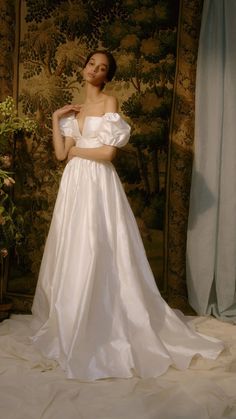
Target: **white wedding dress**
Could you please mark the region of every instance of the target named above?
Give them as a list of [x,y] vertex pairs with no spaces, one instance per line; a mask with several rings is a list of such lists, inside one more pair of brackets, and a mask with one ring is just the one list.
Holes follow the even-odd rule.
[[[179,369],[187,368],[193,356],[197,354],[207,358],[215,359],[223,348],[222,342],[199,334],[188,327],[163,300],[157,288],[147,260],[136,222],[115,169],[111,162],[101,162],[75,157],[67,164],[62,177],[49,233],[46,244],[32,310],[33,343],[46,357],[57,361],[65,371],[68,378],[77,378],[90,381],[107,377],[155,377],[164,373],[171,364]],[[122,147],[129,141],[130,126],[116,113],[107,113],[101,117],[90,116],[86,118],[82,134],[74,115],[61,119],[60,124],[63,135],[73,137],[79,147],[98,147],[104,144]]]

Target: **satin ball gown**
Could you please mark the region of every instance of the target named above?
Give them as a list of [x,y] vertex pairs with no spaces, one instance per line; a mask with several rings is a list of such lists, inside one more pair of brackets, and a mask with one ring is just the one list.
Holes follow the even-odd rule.
[[[164,301],[158,290],[148,262],[136,222],[119,178],[112,163],[105,161],[96,161],[75,157],[66,165],[61,181],[42,261],[32,312],[33,343],[47,358],[56,360],[65,372],[67,377],[90,381],[110,377],[156,377],[163,374],[171,364],[178,369],[184,369],[188,367],[193,356],[197,354],[214,360],[223,348],[222,342],[199,334],[187,326]],[[82,133],[74,114],[60,120],[60,127],[63,135],[73,137],[78,147],[95,148],[104,144],[121,147],[127,144],[130,134],[130,126],[116,113],[106,113],[103,117],[91,116],[86,117]]]

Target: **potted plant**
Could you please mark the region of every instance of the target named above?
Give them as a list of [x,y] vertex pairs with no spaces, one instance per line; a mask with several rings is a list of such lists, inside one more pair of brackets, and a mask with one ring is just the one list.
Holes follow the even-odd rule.
[[7,97],[4,101],[0,103],[0,320],[9,316],[10,302],[6,300],[6,284],[8,272],[9,253],[12,248],[16,249],[21,243],[23,236],[23,218],[18,212],[13,197],[13,188],[15,183],[13,166],[14,162],[15,142],[16,138],[22,138],[22,134],[30,134],[34,132],[36,128],[36,122],[26,116],[20,117],[17,113],[14,101],[12,97]]

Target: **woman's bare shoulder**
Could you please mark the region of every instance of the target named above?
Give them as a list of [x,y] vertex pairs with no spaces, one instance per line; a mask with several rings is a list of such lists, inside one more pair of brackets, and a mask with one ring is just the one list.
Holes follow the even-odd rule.
[[104,113],[111,112],[117,112],[118,110],[118,101],[116,97],[111,95],[104,94]]

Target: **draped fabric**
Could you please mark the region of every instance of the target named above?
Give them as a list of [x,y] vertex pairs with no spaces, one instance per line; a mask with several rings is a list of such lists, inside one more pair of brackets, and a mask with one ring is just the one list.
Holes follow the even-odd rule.
[[195,145],[195,152],[190,201],[187,247],[187,281],[190,305],[200,314],[212,314],[225,320],[236,321],[235,279],[236,275],[236,230],[235,226],[236,210],[236,141],[235,137],[236,125],[236,91],[235,87],[236,75],[236,28],[235,24],[236,14],[236,2],[232,0],[206,0],[204,4],[197,67],[196,94]]
[[194,359],[188,370],[181,371],[171,367],[164,375],[154,378],[105,379],[94,382],[84,382],[80,380],[68,380],[60,367],[54,361],[46,359],[32,345],[26,344],[31,316],[17,315],[1,324],[0,331],[0,418],[5,419],[132,419],[236,419],[236,337],[233,325],[223,323],[217,319],[204,317],[191,318],[189,325],[204,335],[211,335],[223,340],[230,350],[224,352],[215,360],[204,359],[200,357]]

